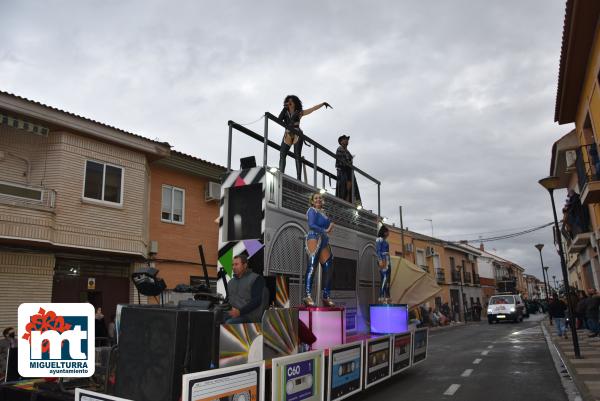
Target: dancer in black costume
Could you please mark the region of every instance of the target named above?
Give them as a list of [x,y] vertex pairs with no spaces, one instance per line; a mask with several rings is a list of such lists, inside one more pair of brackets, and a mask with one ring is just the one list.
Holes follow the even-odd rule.
[[304,110],[301,100],[296,95],[287,95],[284,100],[284,106],[278,118],[284,122],[286,129],[281,145],[279,165],[279,170],[285,174],[286,161],[287,153],[292,145],[294,146],[294,151],[296,162],[297,179],[301,181],[301,172],[302,168],[301,161],[301,155],[303,143],[302,131],[299,127],[301,118],[319,109],[324,106],[327,108],[332,108],[327,102],[323,102],[308,109]]

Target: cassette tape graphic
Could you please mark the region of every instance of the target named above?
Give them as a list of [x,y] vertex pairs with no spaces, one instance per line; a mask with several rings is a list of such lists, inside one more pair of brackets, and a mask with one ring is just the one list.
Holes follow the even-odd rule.
[[311,388],[313,384],[313,374],[307,374],[300,377],[289,379],[286,384],[286,391],[287,395],[291,395],[307,390]]

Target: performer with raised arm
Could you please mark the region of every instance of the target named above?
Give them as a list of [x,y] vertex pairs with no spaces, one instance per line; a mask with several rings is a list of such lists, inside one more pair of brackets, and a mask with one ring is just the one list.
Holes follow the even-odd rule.
[[278,118],[284,122],[286,128],[282,142],[280,151],[279,170],[285,174],[286,161],[287,153],[292,145],[294,146],[294,152],[296,160],[297,179],[301,181],[301,172],[302,168],[301,161],[301,155],[303,143],[302,131],[299,127],[301,118],[319,109],[324,106],[327,108],[332,108],[327,102],[323,102],[308,109],[304,110],[301,100],[296,95],[287,95],[284,100],[284,106]]
[[323,209],[324,201],[323,196],[319,193],[313,193],[310,198],[310,206],[307,212],[308,227],[309,231],[306,237],[306,248],[308,255],[308,262],[305,280],[305,296],[303,301],[306,306],[314,306],[314,302],[311,296],[312,292],[312,285],[315,271],[319,262],[322,267],[322,273],[323,287],[322,291],[323,305],[329,307],[335,306],[330,298],[331,276],[331,269],[333,262],[333,256],[329,242],[328,234],[333,230],[334,224],[326,215]]
[[389,244],[387,240],[389,233],[389,229],[384,225],[382,225],[379,230],[377,239],[376,240],[376,252],[381,282],[378,303],[387,303],[391,302],[390,293],[391,261],[389,251]]

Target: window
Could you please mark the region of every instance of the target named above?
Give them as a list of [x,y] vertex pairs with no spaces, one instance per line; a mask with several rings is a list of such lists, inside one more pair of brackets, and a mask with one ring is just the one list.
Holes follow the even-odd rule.
[[162,197],[161,220],[163,221],[181,224],[184,224],[184,213],[185,191],[182,189],[166,185],[162,185]]
[[96,162],[87,160],[86,165],[84,184],[84,198],[120,204],[122,203],[122,193],[123,171],[121,167]]
[[425,254],[423,250],[419,249],[418,249],[416,253],[416,264],[422,267],[423,266],[427,266],[426,262],[425,261]]

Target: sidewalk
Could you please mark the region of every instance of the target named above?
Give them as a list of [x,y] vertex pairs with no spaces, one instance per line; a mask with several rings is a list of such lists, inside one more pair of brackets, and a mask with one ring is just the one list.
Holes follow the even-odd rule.
[[577,331],[582,359],[576,359],[574,355],[573,345],[570,330],[568,334],[570,339],[558,338],[556,335],[556,328],[550,325],[546,319],[543,324],[550,335],[552,343],[556,346],[562,359],[581,394],[584,401],[600,401],[600,338],[588,338],[588,330],[579,330]]

